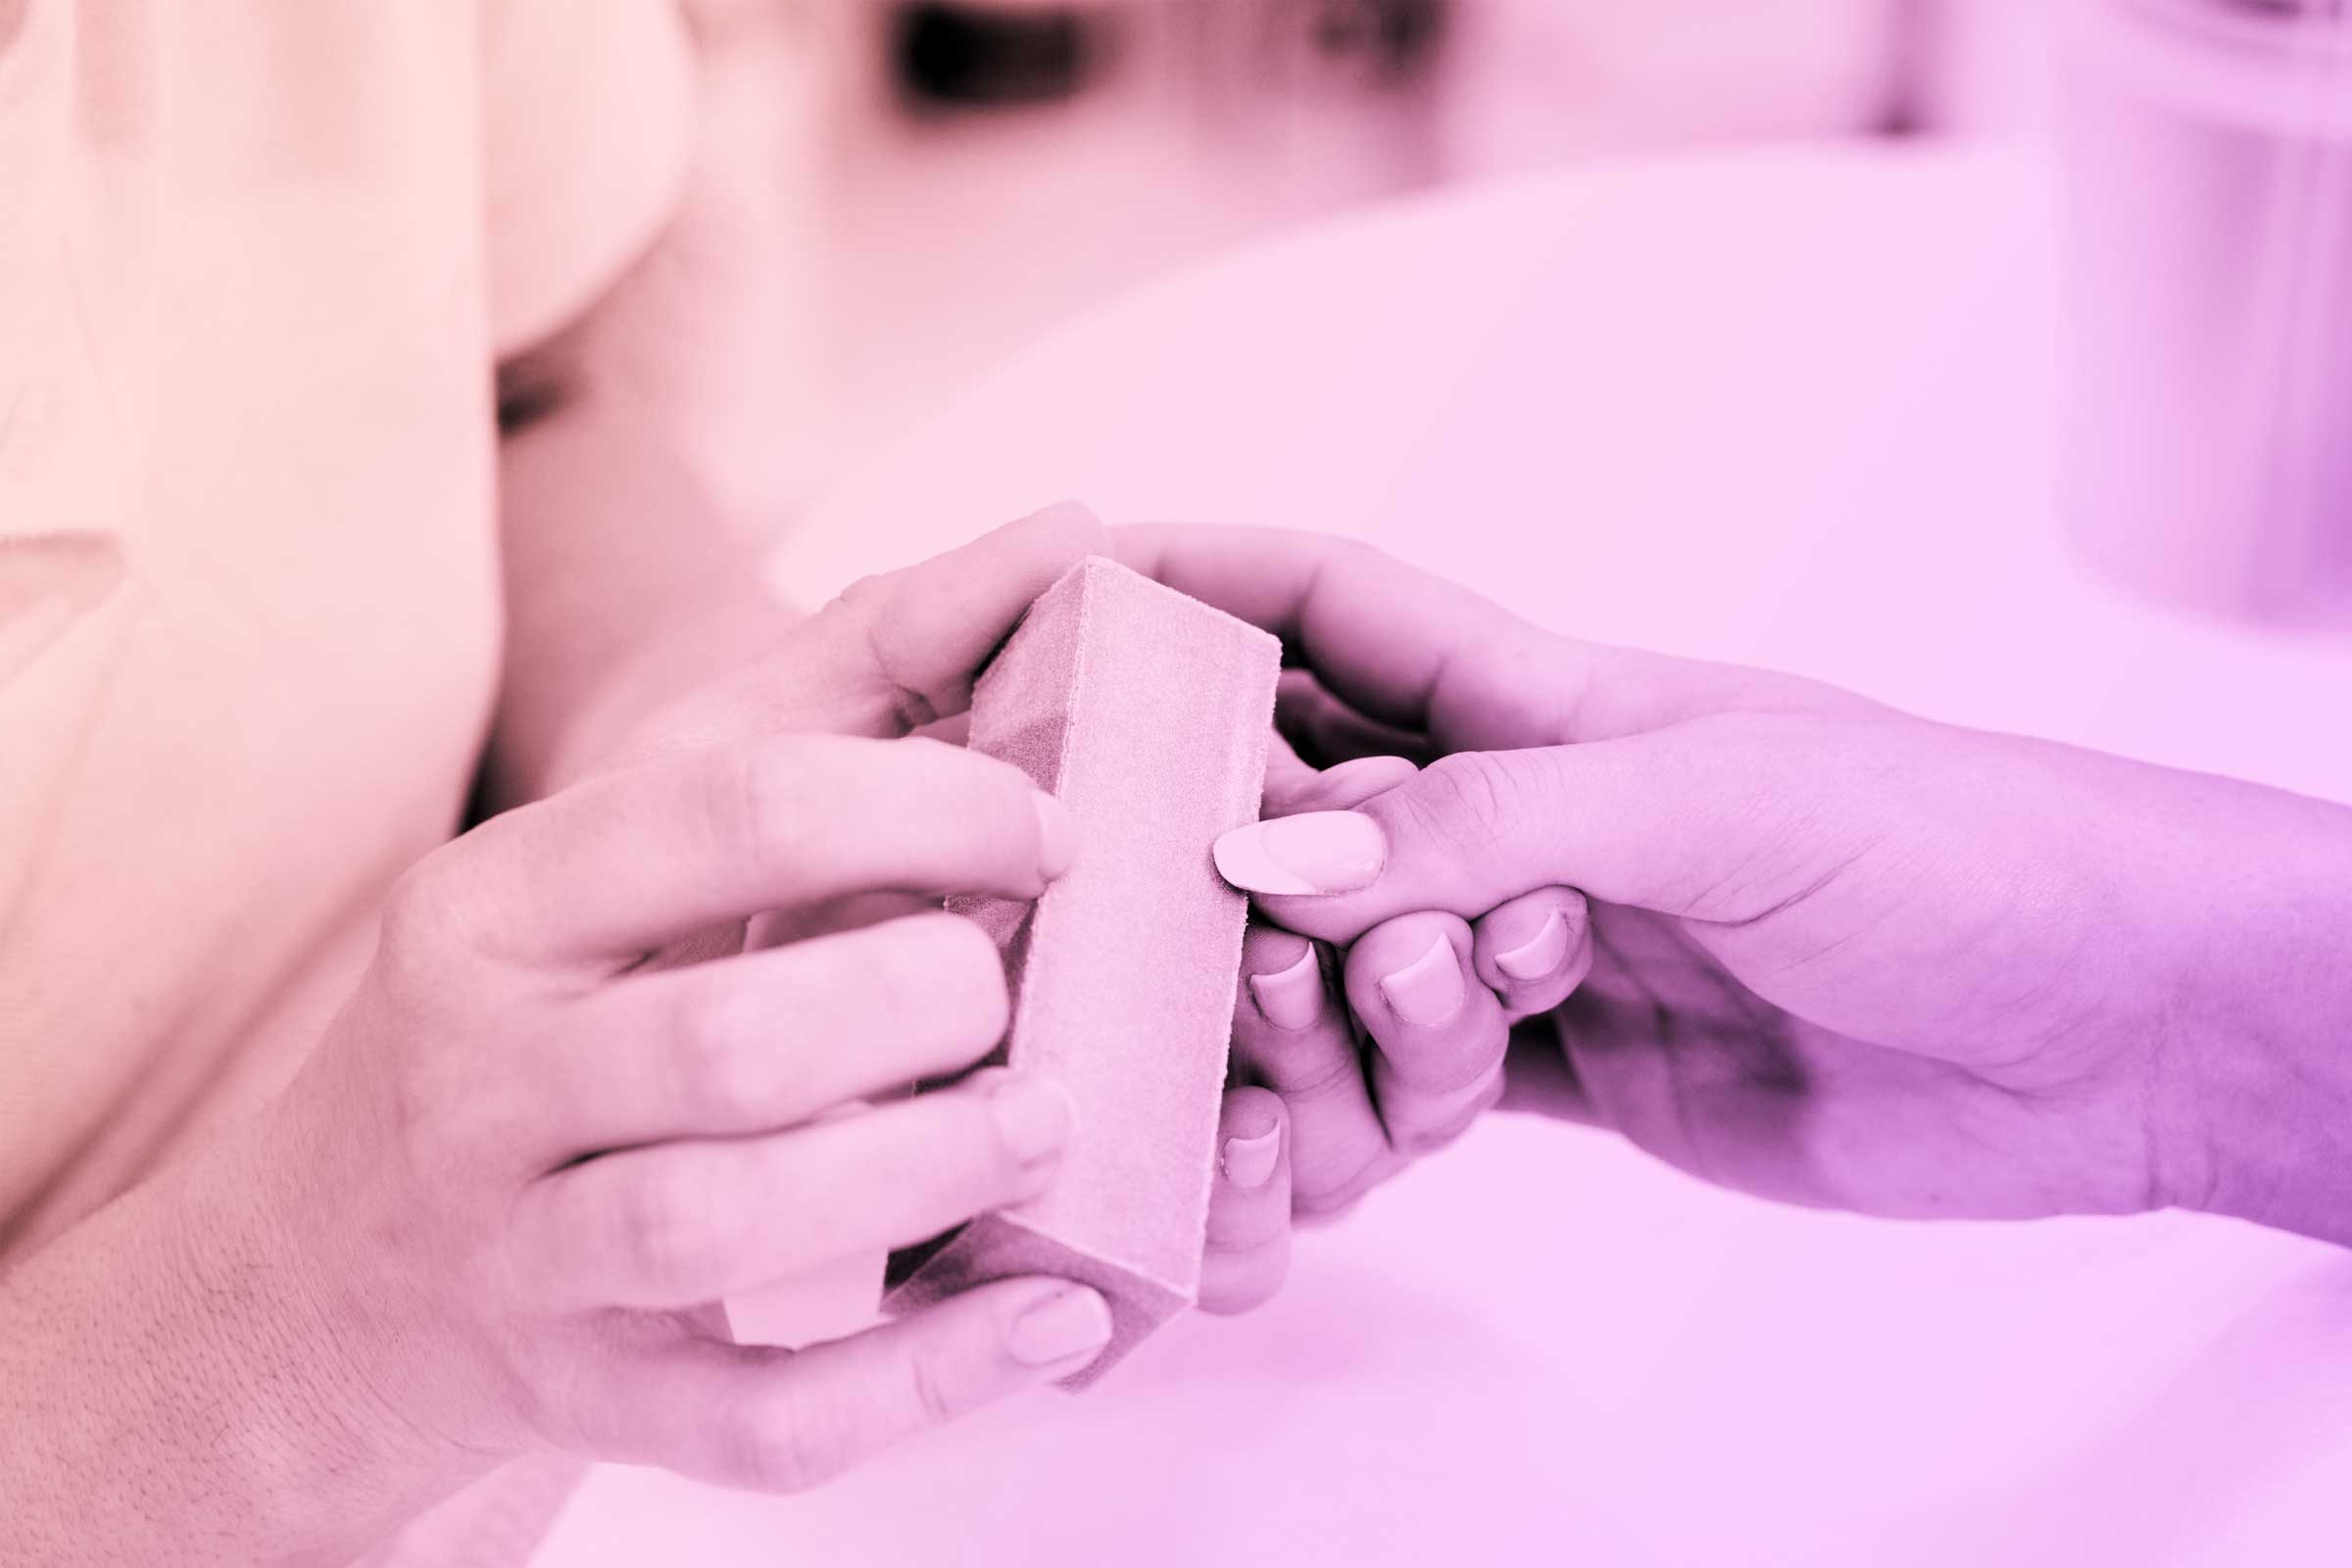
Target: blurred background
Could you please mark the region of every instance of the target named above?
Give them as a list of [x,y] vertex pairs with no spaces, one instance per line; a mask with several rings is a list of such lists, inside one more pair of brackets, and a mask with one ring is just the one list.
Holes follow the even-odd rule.
[[701,0],[704,17],[757,15],[761,47],[740,54],[721,110],[751,119],[780,168],[775,218],[793,320],[777,325],[783,386],[772,388],[757,484],[763,509],[802,500],[873,441],[919,419],[971,378],[1077,313],[1238,243],[1402,192],[1678,146],[1793,137],[2032,136],[2045,121],[2041,0]]

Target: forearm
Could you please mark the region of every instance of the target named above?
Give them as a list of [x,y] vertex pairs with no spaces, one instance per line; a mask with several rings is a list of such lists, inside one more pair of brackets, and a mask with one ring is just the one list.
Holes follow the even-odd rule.
[[349,1348],[359,1325],[339,1322],[290,1252],[267,1197],[229,1179],[232,1156],[204,1157],[138,1188],[0,1277],[0,1562],[161,1565],[181,1562],[347,1563],[406,1518],[488,1464],[405,1427],[385,1409]]
[[615,745],[644,715],[706,680],[751,662],[798,617],[766,590],[744,530],[729,526],[682,458],[665,447],[622,399],[604,397],[591,384],[506,440],[500,469],[508,646],[500,710],[488,763],[492,807],[518,804],[556,789]]

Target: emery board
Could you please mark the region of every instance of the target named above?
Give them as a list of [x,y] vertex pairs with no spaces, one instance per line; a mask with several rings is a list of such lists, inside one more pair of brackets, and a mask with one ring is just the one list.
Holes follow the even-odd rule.
[[979,898],[950,901],[996,937],[1006,960],[1013,1019],[998,1060],[1058,1080],[1077,1102],[1076,1122],[1054,1188],[1035,1200],[983,1216],[925,1249],[899,1256],[884,1310],[903,1313],[995,1279],[1023,1275],[1065,1277],[1100,1289],[1111,1306],[1114,1336],[1101,1356],[1063,1386],[1086,1386],[1197,1297],[1247,902],[1216,875],[1211,849],[1220,834],[1257,819],[1281,651],[1275,637],[1105,559],[1087,558],[1044,593],[976,683],[968,745],[1017,765],[1071,812],[1079,839],[1075,864],[1033,905]]

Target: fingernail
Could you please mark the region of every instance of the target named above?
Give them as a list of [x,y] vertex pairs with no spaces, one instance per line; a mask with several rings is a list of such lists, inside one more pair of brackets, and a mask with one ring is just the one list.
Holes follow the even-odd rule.
[[1067,808],[1055,798],[1042,791],[1033,791],[1032,800],[1040,829],[1039,870],[1045,879],[1051,881],[1065,873],[1074,861],[1077,844],[1076,828]]
[[1377,879],[1385,863],[1387,845],[1379,824],[1370,817],[1353,811],[1319,811],[1266,820],[1230,831],[1216,842],[1213,858],[1224,880],[1244,891],[1280,895],[1326,895],[1358,891]]
[[1054,1081],[1013,1075],[1005,1077],[990,1094],[991,1108],[1002,1140],[1019,1162],[1026,1165],[1055,1154],[1066,1145],[1075,1119],[1075,1105],[1066,1090]]
[[1019,1315],[1006,1329],[1005,1345],[1015,1359],[1027,1366],[1046,1366],[1099,1350],[1111,1339],[1114,1319],[1102,1296],[1088,1288],[1071,1286]]
[[1462,1005],[1464,991],[1459,962],[1451,942],[1442,932],[1419,959],[1380,980],[1380,988],[1392,1008],[1405,1021],[1423,1026],[1439,1025],[1453,1017]]
[[1310,945],[1295,964],[1278,973],[1250,976],[1249,985],[1259,1011],[1273,1026],[1288,1031],[1300,1031],[1313,1025],[1321,1015],[1324,992],[1323,982],[1315,952]]
[[1494,963],[1510,978],[1526,981],[1541,979],[1555,972],[1567,955],[1568,935],[1563,916],[1556,909],[1551,911],[1536,935],[1521,946],[1495,955]]
[[1240,1189],[1252,1190],[1262,1187],[1273,1174],[1280,1151],[1280,1130],[1279,1126],[1253,1138],[1231,1138],[1223,1146],[1222,1167],[1229,1180]]

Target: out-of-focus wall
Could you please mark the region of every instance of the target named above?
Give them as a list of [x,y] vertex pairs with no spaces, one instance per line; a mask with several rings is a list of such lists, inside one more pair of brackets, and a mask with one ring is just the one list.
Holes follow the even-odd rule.
[[807,494],[846,457],[917,417],[970,378],[1072,315],[1246,239],[1401,191],[1584,159],[1743,138],[2022,128],[2034,121],[2030,17],[2039,0],[1102,0],[1068,6],[1049,0],[694,0],[694,4],[773,7],[776,157],[790,238],[773,262],[795,300],[793,425],[761,454],[771,495]]

